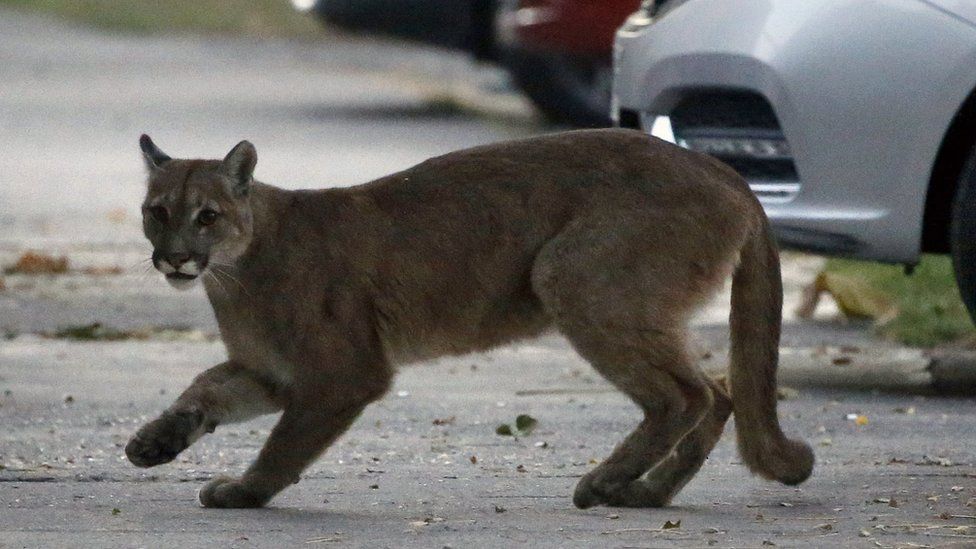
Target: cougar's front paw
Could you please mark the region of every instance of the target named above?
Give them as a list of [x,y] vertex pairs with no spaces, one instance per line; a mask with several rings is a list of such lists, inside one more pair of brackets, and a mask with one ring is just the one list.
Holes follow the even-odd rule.
[[218,477],[210,482],[200,491],[199,498],[204,507],[213,508],[255,508],[264,506],[272,497],[241,480],[227,477]]
[[161,417],[145,425],[134,435],[125,448],[125,452],[130,462],[139,467],[151,467],[172,461],[177,455],[189,446],[192,441],[191,437],[201,426],[203,418],[201,413],[197,411],[164,413]]

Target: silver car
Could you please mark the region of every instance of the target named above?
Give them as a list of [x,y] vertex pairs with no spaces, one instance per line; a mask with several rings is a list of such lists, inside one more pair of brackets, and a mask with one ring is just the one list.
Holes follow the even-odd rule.
[[976,0],[647,0],[619,31],[616,38],[613,116],[620,126],[639,128],[692,149],[712,154],[741,171],[761,200],[784,246],[822,253],[914,265],[922,252],[951,253],[962,294],[971,314],[976,313],[976,33]]

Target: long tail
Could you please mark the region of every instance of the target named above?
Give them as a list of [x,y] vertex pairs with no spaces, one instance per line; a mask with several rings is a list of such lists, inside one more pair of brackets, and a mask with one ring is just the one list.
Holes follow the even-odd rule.
[[749,469],[762,477],[789,485],[799,484],[808,478],[812,471],[814,460],[812,449],[802,441],[789,439],[783,434],[777,418],[776,379],[781,322],[782,284],[778,251],[764,216],[762,226],[753,234],[740,252],[740,260],[733,275],[730,323],[731,327],[730,386],[740,455]]

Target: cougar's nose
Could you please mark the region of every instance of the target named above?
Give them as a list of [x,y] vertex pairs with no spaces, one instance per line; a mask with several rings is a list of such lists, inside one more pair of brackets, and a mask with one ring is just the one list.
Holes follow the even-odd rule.
[[166,260],[173,268],[178,269],[185,263],[189,261],[191,257],[190,253],[170,253],[165,256]]

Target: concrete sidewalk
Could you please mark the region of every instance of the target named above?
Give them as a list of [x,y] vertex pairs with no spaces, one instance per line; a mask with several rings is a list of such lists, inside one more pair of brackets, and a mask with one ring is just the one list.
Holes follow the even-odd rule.
[[[785,429],[814,443],[820,461],[813,477],[799,488],[788,488],[752,478],[736,458],[731,430],[672,508],[653,510],[573,509],[570,498],[574,484],[639,420],[636,408],[601,381],[559,338],[404,369],[390,395],[369,409],[349,432],[299,482],[273,501],[271,509],[251,511],[204,510],[196,502],[196,490],[213,475],[239,473],[256,454],[274,418],[220,428],[168,465],[144,472],[126,463],[121,447],[138,425],[162,409],[205,366],[222,360],[219,342],[160,342],[72,343],[25,336],[0,344],[0,417],[4,426],[0,478],[0,543],[13,547],[64,546],[273,546],[320,543],[367,547],[493,547],[526,544],[533,546],[690,546],[747,547],[773,543],[779,546],[941,546],[948,542],[976,544],[976,452],[966,441],[973,439],[974,400],[828,390],[797,386],[798,393],[780,404]],[[495,435],[495,427],[528,413],[540,422],[531,436],[517,439]],[[848,419],[849,413],[866,418],[866,424]],[[667,520],[681,528],[662,529]]]

